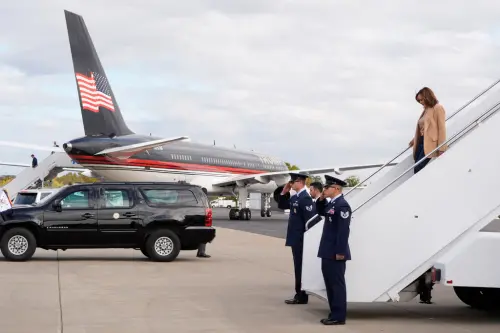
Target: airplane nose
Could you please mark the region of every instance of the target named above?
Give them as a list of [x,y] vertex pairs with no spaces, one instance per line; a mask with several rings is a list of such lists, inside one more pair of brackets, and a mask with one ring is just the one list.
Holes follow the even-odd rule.
[[72,149],[72,144],[70,143],[65,143],[63,144],[63,148],[66,152],[70,152]]

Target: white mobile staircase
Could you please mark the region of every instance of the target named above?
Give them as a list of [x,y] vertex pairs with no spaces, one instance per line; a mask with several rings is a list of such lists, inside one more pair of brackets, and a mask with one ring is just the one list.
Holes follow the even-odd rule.
[[35,168],[27,167],[21,172],[11,181],[3,187],[8,191],[11,200],[21,191],[28,188],[39,188],[43,183],[43,181],[51,180],[57,176],[57,174],[68,169],[83,169],[79,164],[75,164],[67,154],[63,152],[55,152],[46,158]]
[[[500,214],[500,200],[498,194],[500,187],[500,155],[497,150],[500,143],[500,117],[497,112],[500,108],[500,92],[496,92],[480,103],[470,107],[467,112],[462,111],[497,84],[499,80],[447,119],[448,151],[431,162],[415,176],[413,171],[414,163],[412,153],[391,169],[381,178],[354,195],[347,192],[345,195],[353,210],[349,243],[353,259],[347,263],[346,275],[347,297],[348,302],[379,302],[408,300],[416,296],[414,281],[448,252],[461,250],[476,233]],[[302,289],[323,299],[327,298],[321,268],[321,260],[317,256],[324,220],[305,232],[302,277]],[[407,148],[386,165],[411,149]],[[386,166],[374,173],[370,178]]]

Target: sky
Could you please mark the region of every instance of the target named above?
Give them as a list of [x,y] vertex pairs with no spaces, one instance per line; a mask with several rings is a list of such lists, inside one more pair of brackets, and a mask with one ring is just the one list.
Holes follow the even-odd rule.
[[[167,137],[185,135],[197,142],[254,151],[273,155],[304,168],[385,162],[404,149],[412,137],[421,108],[415,101],[415,93],[424,86],[431,87],[449,114],[499,78],[500,2],[481,0],[474,1],[386,0],[377,1],[341,0],[254,0],[250,1],[224,0],[146,1],[118,0],[96,1],[45,0],[41,2],[19,0],[0,2],[0,141],[51,146],[53,141],[60,143],[84,135],[63,10],[67,9],[83,16],[126,122],[134,132]],[[49,152],[0,146],[0,161],[30,163],[31,152],[43,159]],[[0,174],[19,173],[19,168],[0,167]]]

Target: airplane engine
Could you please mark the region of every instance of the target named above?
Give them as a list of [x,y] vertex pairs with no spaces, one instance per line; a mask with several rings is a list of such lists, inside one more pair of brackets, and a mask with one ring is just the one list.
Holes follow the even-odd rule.
[[[278,203],[279,202],[279,198],[281,195],[282,189],[283,191],[284,186],[279,186],[274,190],[273,195],[274,200]],[[290,197],[290,192],[289,192],[284,195],[286,199],[289,199]]]

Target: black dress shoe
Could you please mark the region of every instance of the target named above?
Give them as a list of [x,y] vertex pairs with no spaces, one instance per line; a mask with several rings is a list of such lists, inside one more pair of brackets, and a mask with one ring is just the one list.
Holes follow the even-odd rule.
[[202,254],[197,254],[197,257],[202,258],[210,258],[211,256],[204,253]]
[[418,303],[423,304],[435,304],[430,300],[420,300],[420,302]]
[[306,304],[309,302],[307,301],[301,300],[293,298],[294,299],[285,300],[285,303],[288,304]]
[[321,322],[324,325],[345,325],[345,321],[339,321],[326,318],[324,319],[322,319]]

